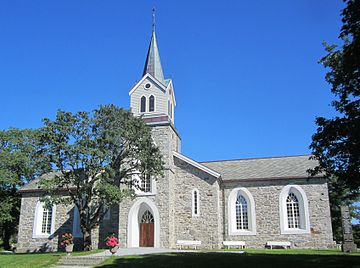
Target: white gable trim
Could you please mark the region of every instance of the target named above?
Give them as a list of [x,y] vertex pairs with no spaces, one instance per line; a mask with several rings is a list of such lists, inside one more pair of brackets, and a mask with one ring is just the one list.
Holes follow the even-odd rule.
[[172,82],[172,79],[169,79],[169,83],[166,90],[168,90],[170,87],[170,85],[172,89],[172,93],[171,96],[172,94],[172,99],[174,104],[174,108],[176,106],[176,102],[174,90]]
[[159,86],[163,91],[166,91],[166,87],[160,82],[158,80],[148,73],[146,75],[142,77],[140,81],[130,90],[129,95],[131,95],[139,86],[146,78],[149,78],[155,82],[155,84]]
[[173,151],[173,155],[179,159],[184,161],[193,166],[196,167],[201,170],[217,178],[220,178],[221,175],[218,173],[212,170],[197,162],[177,152]]

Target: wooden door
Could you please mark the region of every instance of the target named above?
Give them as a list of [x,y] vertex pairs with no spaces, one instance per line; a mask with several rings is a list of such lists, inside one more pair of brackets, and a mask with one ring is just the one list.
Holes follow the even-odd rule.
[[154,245],[154,223],[141,223],[140,226],[140,247],[153,247]]

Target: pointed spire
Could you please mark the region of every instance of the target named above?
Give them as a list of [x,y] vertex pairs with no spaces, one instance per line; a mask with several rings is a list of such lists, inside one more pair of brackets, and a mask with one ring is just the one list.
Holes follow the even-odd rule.
[[153,8],[152,19],[152,35],[149,47],[145,64],[143,74],[149,73],[163,84],[165,85],[163,72],[161,64],[160,57],[156,40],[155,27],[155,8]]

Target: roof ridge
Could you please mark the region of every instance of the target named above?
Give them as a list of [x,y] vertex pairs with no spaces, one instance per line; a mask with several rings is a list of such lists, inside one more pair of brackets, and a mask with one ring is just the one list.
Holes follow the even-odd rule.
[[234,159],[217,160],[203,161],[199,161],[199,163],[208,163],[217,162],[234,161],[244,161],[249,160],[266,159],[270,159],[287,158],[294,157],[309,156],[309,157],[313,155],[311,154],[300,154],[302,155],[297,155],[279,156],[261,157],[242,158]]

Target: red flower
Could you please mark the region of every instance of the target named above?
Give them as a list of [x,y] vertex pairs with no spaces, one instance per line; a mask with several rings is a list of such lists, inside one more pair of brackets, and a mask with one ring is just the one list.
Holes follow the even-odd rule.
[[109,236],[106,239],[106,245],[110,247],[115,247],[119,245],[119,243],[118,238],[113,235]]

